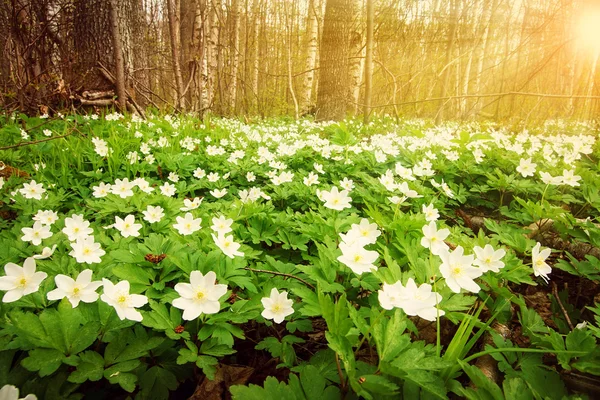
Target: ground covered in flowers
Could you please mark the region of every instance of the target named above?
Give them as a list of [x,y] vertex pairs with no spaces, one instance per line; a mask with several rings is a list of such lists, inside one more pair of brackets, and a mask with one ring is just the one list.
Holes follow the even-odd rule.
[[592,398],[600,391],[596,376],[600,374],[598,283],[600,276],[600,180],[596,131],[588,125],[550,122],[536,131],[512,130],[492,125],[450,123],[437,127],[422,121],[396,122],[382,118],[366,126],[356,122],[330,123],[276,120],[246,123],[235,120],[164,116],[146,120],[112,114],[43,118],[0,117],[0,257],[2,301],[0,311],[0,384],[9,396],[32,394],[42,399],[117,398],[271,399],[430,398],[464,397],[473,399]]

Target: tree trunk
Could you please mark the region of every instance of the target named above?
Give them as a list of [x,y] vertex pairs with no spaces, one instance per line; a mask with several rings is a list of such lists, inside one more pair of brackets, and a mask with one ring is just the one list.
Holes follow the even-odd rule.
[[349,33],[351,0],[327,0],[324,21],[322,40],[320,51],[320,62],[319,85],[317,104],[317,120],[343,120],[347,107],[347,99],[349,76],[348,56],[349,44]]
[[374,9],[374,0],[367,0],[366,3],[367,25],[366,40],[366,55],[364,73],[365,90],[364,91],[363,120],[363,124],[368,124],[370,115],[372,83],[373,53],[373,41]]
[[125,87],[125,71],[122,47],[122,43],[119,26],[119,21],[117,5],[117,0],[111,0],[110,7],[110,19],[113,50],[115,65],[115,84],[118,104],[121,112],[125,112],[127,109],[127,97]]
[[184,87],[181,69],[180,56],[180,4],[179,0],[166,0],[169,25],[172,61],[174,71],[176,87],[176,97],[175,106],[180,110],[185,110],[185,102],[183,98],[184,94]]
[[307,50],[305,69],[307,71],[304,76],[301,95],[300,95],[303,113],[308,111],[312,106],[312,95],[315,72],[314,70],[316,65],[318,49],[318,33],[317,10],[315,6],[315,0],[309,0],[307,20],[306,24],[307,28],[306,43],[305,45]]
[[229,88],[229,108],[234,115],[237,111],[237,98],[238,80],[240,44],[240,23],[239,0],[232,0],[231,11],[231,16],[233,20],[233,39],[230,47],[231,71],[231,78]]

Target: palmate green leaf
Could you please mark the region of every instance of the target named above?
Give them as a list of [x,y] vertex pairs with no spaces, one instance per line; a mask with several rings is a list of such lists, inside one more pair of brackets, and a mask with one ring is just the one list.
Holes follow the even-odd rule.
[[304,397],[297,396],[293,389],[283,382],[279,382],[276,378],[270,376],[265,379],[264,388],[253,384],[247,386],[235,385],[230,387],[230,391],[234,400],[304,400]]
[[151,269],[141,267],[136,265],[130,264],[121,264],[113,267],[112,271],[115,276],[121,279],[129,281],[133,292],[134,290],[134,286],[141,290],[145,289],[145,286],[149,286],[151,281],[155,280],[155,275]]
[[533,392],[535,397],[542,398],[561,398],[567,394],[564,384],[559,375],[556,371],[546,368],[542,361],[542,356],[539,354],[525,354],[519,361],[521,374],[511,374],[510,377],[517,376],[522,378]]
[[406,349],[410,343],[410,335],[404,333],[407,327],[406,317],[402,313],[401,309],[395,309],[394,313],[390,319],[372,316],[372,335],[375,341],[379,356],[381,362],[390,362],[402,351]]
[[71,373],[68,379],[70,382],[77,383],[82,383],[88,380],[97,381],[103,377],[104,369],[104,359],[101,355],[94,351],[85,351],[79,355],[80,361],[76,370]]
[[29,351],[29,356],[22,360],[21,365],[30,371],[39,371],[39,375],[42,377],[53,374],[61,365],[65,357],[61,351],[54,349],[46,349],[42,348]]
[[115,384],[119,384],[126,392],[132,393],[136,387],[137,377],[134,373],[130,373],[114,372],[110,377],[106,377],[110,383]]
[[178,333],[175,332],[175,328],[181,324],[181,312],[173,306],[169,311],[166,305],[152,300],[149,303],[152,311],[142,311],[143,318],[142,323],[143,325],[159,331],[164,331],[167,337],[171,339],[176,340],[183,338],[187,340],[190,336],[189,332],[185,331]]
[[236,351],[229,346],[220,344],[214,339],[209,339],[203,342],[200,348],[199,354],[209,355],[216,357],[223,357],[223,356],[235,353]]
[[302,305],[299,310],[302,315],[306,317],[313,317],[322,315],[322,312],[318,297],[316,293],[308,288],[304,287],[295,287],[291,289],[292,293],[302,299]]
[[396,394],[399,388],[399,386],[392,382],[388,379],[383,376],[379,375],[364,375],[358,380],[362,383],[359,384],[366,390],[371,393],[388,396],[392,396]]
[[159,400],[168,399],[170,391],[177,389],[178,384],[176,376],[171,372],[159,366],[152,366],[141,376],[139,383],[141,391],[140,394],[143,399],[155,399]]
[[201,369],[203,373],[207,376],[208,379],[213,380],[215,376],[216,370],[216,366],[218,365],[218,361],[215,357],[203,355],[199,355],[195,362],[197,367]]
[[533,398],[533,394],[523,379],[519,377],[511,377],[513,378],[508,378],[503,381],[503,390],[505,399],[510,400],[529,400]]

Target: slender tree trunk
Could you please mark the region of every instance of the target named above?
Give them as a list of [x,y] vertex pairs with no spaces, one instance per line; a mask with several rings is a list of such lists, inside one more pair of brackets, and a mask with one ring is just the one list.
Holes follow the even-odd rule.
[[306,112],[312,107],[312,93],[315,74],[314,70],[316,65],[318,49],[318,33],[317,10],[315,6],[315,0],[309,0],[306,27],[307,25],[306,46],[307,52],[305,68],[306,72],[304,76],[301,96],[302,111]]
[[237,99],[238,79],[239,63],[240,31],[239,0],[232,0],[231,10],[233,21],[233,40],[230,48],[231,54],[231,79],[229,89],[229,109],[235,114],[237,111]]
[[174,71],[176,87],[176,100],[175,104],[178,109],[183,110],[185,109],[184,92],[184,86],[180,61],[180,5],[179,0],[167,0],[167,9],[169,24],[172,60]]
[[261,20],[260,16],[261,12],[260,7],[260,0],[254,0],[253,9],[253,17],[254,21],[253,28],[252,51],[252,77],[251,82],[253,111],[258,113],[259,103],[258,85],[259,81],[259,35],[261,24],[260,25]]
[[350,0],[327,0],[324,22],[322,42],[320,50],[320,62],[319,85],[317,104],[317,120],[343,120],[347,107],[347,99],[349,76],[348,60],[350,12],[352,6]]
[[364,74],[365,88],[364,95],[363,124],[368,124],[370,115],[372,83],[373,53],[373,41],[374,9],[374,0],[367,0],[366,3],[367,25],[366,40],[366,54]]
[[117,0],[110,0],[110,20],[114,59],[115,63],[115,84],[118,104],[121,112],[125,112],[127,108],[127,99],[125,87],[125,71],[123,54],[120,30],[119,29],[119,19],[117,9]]

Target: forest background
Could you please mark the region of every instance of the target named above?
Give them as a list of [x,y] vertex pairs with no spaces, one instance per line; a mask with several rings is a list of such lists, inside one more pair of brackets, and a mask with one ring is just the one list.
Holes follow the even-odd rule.
[[318,120],[340,119],[349,115],[390,114],[394,116],[440,119],[481,119],[529,121],[538,122],[550,118],[593,119],[600,115],[600,4],[588,0],[170,0],[3,0],[0,5],[0,109],[35,114],[115,105],[142,113],[147,108],[229,116],[300,116],[312,113]]

